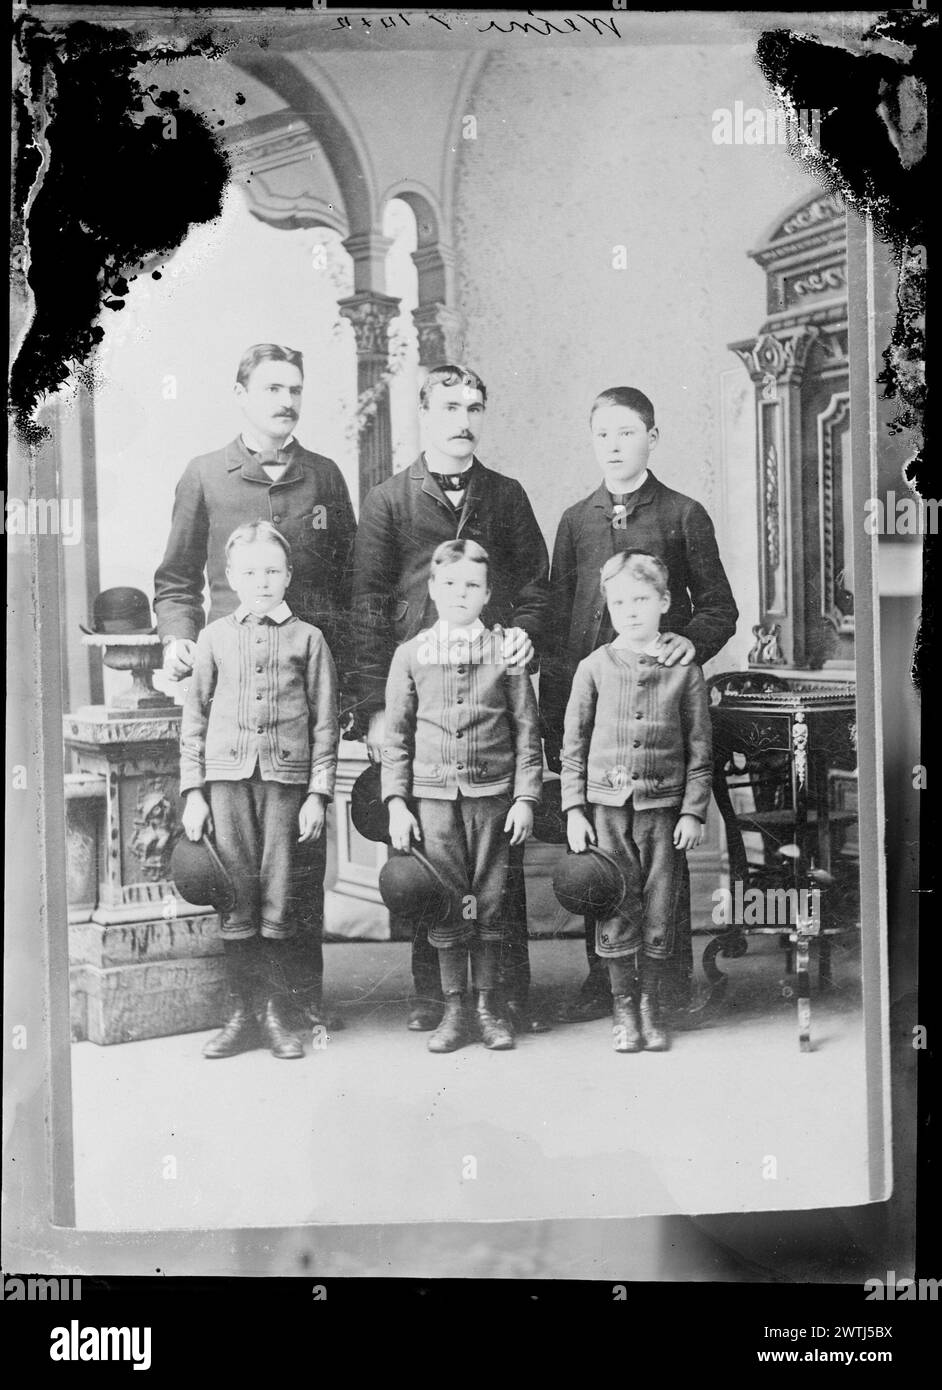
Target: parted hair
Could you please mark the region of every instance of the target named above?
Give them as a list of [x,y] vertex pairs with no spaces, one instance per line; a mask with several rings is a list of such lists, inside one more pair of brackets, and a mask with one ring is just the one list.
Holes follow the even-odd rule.
[[461,538],[440,543],[433,553],[430,564],[430,571],[433,575],[438,570],[464,559],[485,565],[490,575],[490,562],[488,553],[480,544],[473,540]]
[[237,384],[246,387],[253,371],[262,361],[276,361],[285,362],[299,369],[303,376],[303,356],[301,352],[282,345],[271,343],[260,343],[247,348],[238,365],[236,380]]
[[600,576],[602,593],[606,593],[608,583],[618,575],[626,571],[630,577],[649,584],[663,597],[669,590],[669,571],[660,559],[646,552],[628,550],[612,556],[602,567]]
[[280,546],[284,553],[289,569],[291,565],[291,547],[287,540],[277,528],[268,521],[260,520],[242,524],[231,533],[225,544],[225,555],[228,564],[233,549],[240,545],[258,542],[272,542]]
[[655,427],[655,411],[652,403],[646,395],[636,388],[620,386],[605,390],[595,398],[590,411],[590,423],[598,409],[608,406],[620,406],[631,410],[639,416],[649,431]]
[[486,405],[487,393],[484,382],[476,372],[461,365],[441,364],[431,369],[421,387],[419,394],[419,407],[427,410],[433,386],[440,384],[449,387],[459,385],[464,385],[481,393],[482,404]]

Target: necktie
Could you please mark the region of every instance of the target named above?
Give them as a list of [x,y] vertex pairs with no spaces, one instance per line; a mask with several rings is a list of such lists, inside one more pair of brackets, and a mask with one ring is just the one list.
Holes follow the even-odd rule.
[[443,491],[464,491],[467,486],[467,472],[449,475],[436,473],[429,474],[439,485]]

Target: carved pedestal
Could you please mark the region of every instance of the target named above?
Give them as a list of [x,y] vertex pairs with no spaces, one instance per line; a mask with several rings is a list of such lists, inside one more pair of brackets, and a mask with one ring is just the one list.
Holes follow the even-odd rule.
[[208,1028],[222,1021],[224,986],[217,916],[183,902],[166,874],[181,811],[178,779],[180,710],[172,704],[161,711],[123,716],[102,706],[86,707],[64,717],[65,745],[73,751],[77,771],[68,778],[67,797],[73,1036],[104,1044]]

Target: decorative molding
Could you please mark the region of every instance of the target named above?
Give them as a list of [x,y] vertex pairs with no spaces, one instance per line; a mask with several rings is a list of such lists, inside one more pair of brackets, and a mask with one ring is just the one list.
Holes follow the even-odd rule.
[[398,298],[372,291],[362,291],[338,302],[339,313],[353,325],[355,335],[357,355],[360,360],[378,360],[385,366],[388,360],[390,323],[399,313],[400,302]]
[[794,761],[795,772],[799,788],[804,789],[807,779],[808,757],[808,736],[809,732],[804,710],[799,709],[794,712],[792,727],[792,749]]
[[833,395],[826,409],[818,415],[818,440],[820,507],[821,576],[821,615],[840,633],[852,634],[854,630],[854,595],[843,586],[843,558],[849,538],[840,533],[841,553],[838,554],[838,527],[835,520],[841,513],[843,478],[837,465],[837,440],[850,418],[850,396],[846,391]]
[[[752,627],[755,644],[749,651],[747,659],[751,666],[772,667],[784,665],[785,661],[779,642],[781,628],[779,624],[766,626],[759,624]],[[718,698],[714,703],[720,703]]]
[[837,194],[829,194],[823,197],[816,198],[798,211],[790,216],[782,223],[779,235],[786,236],[806,229],[822,221],[843,219],[845,215],[844,204]]
[[812,294],[818,294],[833,290],[845,289],[847,284],[846,269],[844,265],[835,265],[822,270],[814,271],[802,278],[791,281],[789,287],[796,297]]

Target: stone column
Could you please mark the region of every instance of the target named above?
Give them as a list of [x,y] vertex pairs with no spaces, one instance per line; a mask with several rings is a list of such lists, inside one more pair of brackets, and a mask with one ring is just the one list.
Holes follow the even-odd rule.
[[413,315],[418,334],[420,365],[428,369],[440,364],[461,362],[464,354],[464,320],[460,313],[449,306],[453,299],[453,255],[448,247],[438,242],[427,246],[421,246],[411,255],[418,274],[419,304]]
[[359,494],[361,502],[372,486],[390,476],[392,471],[392,449],[389,398],[383,376],[389,367],[388,337],[390,324],[399,312],[400,299],[373,291],[360,291],[338,302],[340,313],[352,323],[356,339],[358,386],[357,424],[358,428]]

